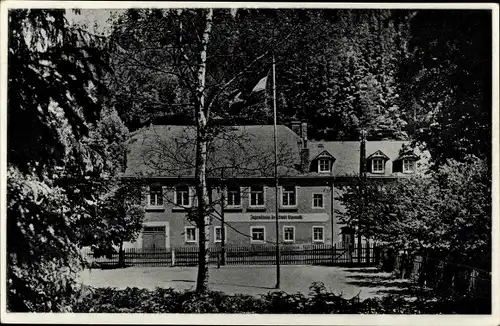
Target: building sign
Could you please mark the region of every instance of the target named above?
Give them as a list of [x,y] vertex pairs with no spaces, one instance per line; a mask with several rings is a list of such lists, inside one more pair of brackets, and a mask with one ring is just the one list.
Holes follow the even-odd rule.
[[[229,222],[275,222],[275,213],[225,213],[225,220]],[[279,213],[279,218],[278,218],[280,222],[327,222],[329,218],[328,213],[302,213],[304,214],[296,213]]]

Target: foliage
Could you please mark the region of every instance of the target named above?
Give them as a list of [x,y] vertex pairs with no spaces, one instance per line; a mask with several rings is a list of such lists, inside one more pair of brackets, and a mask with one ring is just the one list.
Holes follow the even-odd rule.
[[415,138],[426,145],[438,167],[448,159],[464,160],[469,155],[474,155],[491,163],[492,65],[492,33],[492,12],[487,10],[447,10],[446,12],[433,10],[420,10],[409,20],[411,37],[408,41],[408,57],[402,64],[400,68],[405,91],[402,97],[407,108],[416,113]]
[[80,209],[69,205],[63,189],[53,186],[49,179],[43,179],[20,172],[17,168],[9,167],[7,177],[7,259],[8,263],[7,274],[7,308],[12,311],[58,311],[65,310],[73,284],[72,278],[75,274],[79,265],[79,252],[77,247],[78,235],[74,228]]
[[[322,26],[314,37],[308,31],[306,40],[311,40],[313,45],[306,57],[301,57],[304,67],[292,74],[286,74],[289,79],[294,80],[301,79],[301,83],[289,90],[290,103],[296,103],[302,107],[296,107],[297,117],[308,120],[312,126],[311,136],[318,139],[339,140],[358,140],[360,130],[368,131],[368,139],[403,139],[407,138],[405,117],[400,102],[401,85],[398,75],[398,68],[404,53],[404,45],[397,41],[405,38],[403,24],[394,21],[390,10],[338,10],[326,11],[316,21],[315,25]],[[292,94],[301,92],[302,99]]]
[[144,209],[141,204],[140,189],[137,183],[128,181],[120,181],[113,184],[114,188],[100,200],[96,208],[98,218],[97,223],[87,230],[84,245],[90,245],[94,250],[94,256],[97,257],[101,254],[108,254],[114,251],[113,247],[117,247],[121,250],[124,242],[135,240],[142,229],[144,216]]
[[[233,104],[235,93],[248,94],[261,77],[270,76],[272,50],[276,58],[278,115],[281,124],[296,119],[309,121],[311,137],[329,139],[357,139],[360,128],[369,130],[369,138],[406,138],[406,118],[400,106],[400,89],[398,65],[405,54],[406,24],[394,20],[389,10],[287,10],[239,9],[232,13],[226,10],[215,10],[212,36],[208,47],[206,89],[207,99],[215,101],[212,111],[219,124],[266,124],[272,122],[270,89],[243,103]],[[112,55],[116,73],[109,80],[114,105],[132,131],[152,121],[160,123],[194,123],[192,112],[193,92],[188,86],[191,78],[190,67],[196,68],[196,44],[202,29],[200,17],[195,11],[157,10],[128,10],[114,26]],[[240,76],[226,87],[221,87],[235,75]]]
[[[297,119],[309,121],[310,137],[334,140],[357,140],[360,128],[368,130],[368,139],[396,138],[404,139],[411,135],[427,146],[436,162],[442,163],[448,158],[461,160],[469,153],[488,160],[490,151],[491,92],[491,15],[488,11],[376,10],[286,10],[238,9],[234,15],[225,10],[215,11],[214,30],[207,60],[207,85],[211,92],[255,58],[269,50],[275,51],[277,66],[277,95],[279,122],[284,123]],[[116,93],[113,97],[129,127],[135,129],[159,117],[162,122],[192,122],[189,92],[181,92],[182,82],[172,72],[172,66],[182,59],[177,51],[178,37],[189,40],[196,36],[192,31],[200,31],[199,20],[193,13],[161,10],[127,11],[115,26],[114,38],[118,45],[112,53],[116,60],[117,73],[112,84]],[[265,57],[220,95],[221,99],[215,109],[224,120],[231,119],[224,113],[233,93],[254,86],[258,73],[269,71],[270,57]],[[268,93],[259,105],[235,106],[230,113],[239,115],[238,123],[270,123]],[[169,44],[172,51],[159,51]],[[189,116],[186,121],[179,118],[183,115]],[[191,60],[185,64],[193,65]]]
[[8,93],[9,126],[8,131],[9,163],[15,164],[22,172],[52,170],[65,158],[67,143],[64,139],[65,134],[61,135],[61,125],[53,122],[63,116],[71,134],[77,138],[88,133],[88,122],[96,121],[99,117],[99,105],[96,95],[105,93],[100,81],[102,70],[106,68],[106,56],[104,40],[68,26],[64,16],[64,10],[15,9],[9,10]]
[[407,314],[474,313],[488,313],[489,305],[484,302],[476,302],[466,299],[459,301],[448,299],[436,301],[432,298],[421,298],[413,301],[400,297],[390,296],[361,300],[356,297],[348,299],[334,293],[327,291],[322,283],[316,283],[311,286],[309,295],[305,297],[302,293],[290,294],[281,291],[268,293],[259,297],[241,294],[229,295],[222,292],[209,291],[205,293],[199,293],[192,291],[176,291],[172,289],[157,288],[152,291],[146,289],[128,288],[121,290],[106,288],[87,288],[85,293],[73,308],[73,312],[122,313],[226,313],[319,314]]
[[10,311],[65,311],[72,299],[76,271],[82,266],[79,249],[85,234],[83,226],[90,228],[96,220],[95,211],[96,198],[107,188],[109,176],[117,174],[117,165],[113,158],[120,150],[118,145],[126,136],[121,127],[106,129],[112,124],[113,114],[100,109],[102,105],[101,96],[106,92],[101,80],[103,70],[108,69],[105,40],[68,25],[63,10],[9,10],[8,122],[7,241],[7,306]]
[[344,193],[339,197],[346,209],[341,219],[348,224],[360,226],[362,234],[387,243],[397,248],[404,248],[414,250],[431,250],[436,254],[452,257],[456,261],[466,261],[471,264],[489,269],[491,246],[491,178],[487,164],[481,160],[474,158],[466,163],[450,161],[429,175],[417,175],[384,184],[368,180],[364,184],[364,189],[359,184],[346,187]]

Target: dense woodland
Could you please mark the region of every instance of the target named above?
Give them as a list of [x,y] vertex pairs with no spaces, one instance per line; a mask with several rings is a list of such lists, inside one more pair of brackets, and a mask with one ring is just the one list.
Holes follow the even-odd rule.
[[[368,139],[409,139],[430,151],[436,172],[437,192],[446,189],[441,201],[428,206],[440,212],[447,212],[445,202],[471,206],[474,210],[459,210],[465,228],[456,230],[455,215],[446,214],[448,230],[443,233],[473,232],[480,243],[466,243],[471,253],[489,251],[491,234],[491,85],[492,71],[491,12],[484,10],[249,10],[214,9],[212,17],[204,10],[129,10],[114,19],[110,37],[97,36],[80,27],[69,25],[62,10],[9,10],[8,77],[8,202],[7,213],[8,289],[9,309],[16,311],[61,311],[69,308],[76,285],[73,277],[80,267],[79,248],[84,245],[115,245],[134,237],[139,227],[140,209],[124,199],[119,174],[124,152],[123,142],[131,132],[152,123],[197,124],[194,107],[203,104],[211,115],[208,125],[273,123],[269,90],[256,96],[250,92],[257,81],[269,72],[273,53],[276,60],[278,123],[284,124],[297,119],[309,122],[311,138],[333,140],[358,140],[361,129],[368,131]],[[202,104],[198,87],[193,86],[194,67],[199,64],[199,45],[207,29],[208,17],[211,23],[210,42],[205,44],[206,65]],[[469,223],[474,214],[482,214],[486,228],[475,228]],[[134,228],[128,231],[110,212],[119,211]],[[476,194],[476,201],[459,200],[458,194]],[[403,216],[423,224],[418,213]],[[449,160],[454,160],[450,169],[441,169]],[[471,168],[482,175],[470,174]],[[432,238],[425,246],[433,246]]]

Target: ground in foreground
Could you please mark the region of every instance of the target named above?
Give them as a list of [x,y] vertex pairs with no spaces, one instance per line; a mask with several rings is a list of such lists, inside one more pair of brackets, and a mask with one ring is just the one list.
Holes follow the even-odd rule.
[[[359,294],[360,299],[379,297],[389,294],[406,295],[410,284],[406,281],[394,278],[388,273],[383,273],[374,268],[353,268],[318,266],[282,266],[280,290],[290,293],[300,293],[307,295],[312,282],[322,282],[330,292],[341,294],[346,298],[350,298]],[[104,270],[98,269],[86,270],[81,273],[80,279],[83,284],[95,287],[114,287],[120,289],[131,287],[153,289],[157,287],[170,288],[177,290],[195,289],[197,267],[127,267],[129,268]],[[222,266],[218,268],[209,268],[209,289],[217,291],[221,291],[228,294],[235,294],[239,293],[253,295],[265,294],[273,291],[276,283],[276,266]]]

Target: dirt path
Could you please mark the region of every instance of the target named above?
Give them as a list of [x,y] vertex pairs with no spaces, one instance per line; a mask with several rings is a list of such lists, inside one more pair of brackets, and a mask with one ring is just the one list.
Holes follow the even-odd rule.
[[[374,268],[349,268],[314,266],[281,266],[281,290],[290,293],[300,292],[307,295],[309,291],[309,286],[314,282],[323,282],[328,289],[335,293],[342,293],[347,299],[359,294],[361,299],[389,294],[404,293],[408,285],[405,281],[393,279],[388,273],[379,272]],[[80,276],[83,284],[99,287],[114,287],[122,289],[128,287],[135,287],[152,289],[156,287],[173,288],[179,290],[194,288],[197,269],[193,267],[128,267],[130,268],[105,270],[96,269],[83,271]],[[253,295],[258,295],[273,291],[276,280],[276,266],[223,266],[219,269],[215,268],[209,268],[209,285],[212,290],[221,291],[229,294],[242,293]]]

